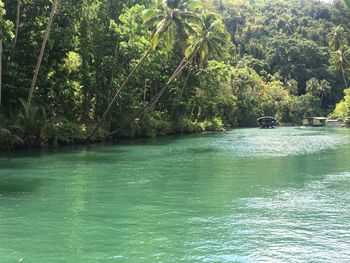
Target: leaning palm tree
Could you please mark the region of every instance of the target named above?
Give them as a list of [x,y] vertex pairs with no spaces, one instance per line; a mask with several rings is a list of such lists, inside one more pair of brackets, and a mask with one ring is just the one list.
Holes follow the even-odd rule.
[[200,21],[199,17],[192,11],[188,10],[196,10],[201,7],[200,1],[176,0],[163,0],[159,8],[146,10],[143,14],[143,18],[146,23],[152,26],[156,29],[153,35],[152,40],[152,45],[154,49],[157,46],[159,39],[163,34],[166,39],[166,45],[173,44],[170,42],[174,42],[175,38],[177,38],[183,41],[187,39],[188,33],[193,33],[192,24]]
[[[184,70],[192,64],[195,64],[199,67],[203,67],[208,59],[215,58],[223,58],[227,52],[228,47],[230,43],[230,35],[226,31],[225,27],[221,19],[217,15],[207,12],[203,12],[200,18],[200,23],[192,24],[191,32],[195,34],[189,35],[189,46],[187,47],[183,58],[171,76],[165,84],[151,100],[148,104],[147,104],[136,114],[132,117],[137,117],[143,114],[153,107],[171,84],[179,77]],[[110,133],[110,135],[114,135],[127,125],[127,124],[117,130]]]
[[218,57],[221,58],[225,57],[230,41],[230,35],[226,31],[225,26],[221,19],[217,15],[207,12],[203,12],[201,19],[201,23],[198,27],[194,27],[196,34],[191,35],[189,40],[190,44],[186,50],[185,49],[185,54],[183,59],[180,63],[167,82],[151,101],[150,106],[154,106],[154,105],[165,91],[170,84],[177,78],[190,63],[195,63],[199,67],[203,67],[209,59]]
[[153,8],[146,10],[143,14],[144,22],[155,28],[151,41],[151,45],[139,62],[132,70],[122,84],[117,90],[99,121],[87,139],[91,138],[102,124],[107,115],[116,101],[121,92],[126,86],[129,81],[134,74],[145,61],[149,54],[157,48],[160,38],[165,35],[167,44],[174,40],[177,35],[181,40],[187,37],[186,31],[192,31],[191,22],[199,19],[196,14],[188,10],[187,7],[195,8],[199,7],[199,2],[194,0],[191,1],[187,0],[171,1],[173,0],[163,0],[159,8]]

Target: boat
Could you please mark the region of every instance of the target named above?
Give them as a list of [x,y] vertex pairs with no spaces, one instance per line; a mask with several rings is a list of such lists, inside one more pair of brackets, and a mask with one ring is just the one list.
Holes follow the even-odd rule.
[[269,116],[263,116],[265,117],[261,117],[257,119],[258,125],[259,123],[260,128],[275,128],[277,122],[276,118]]
[[303,124],[304,126],[313,127],[324,127],[326,124],[327,118],[325,117],[307,117],[303,119]]
[[341,127],[343,123],[342,120],[338,119],[327,119],[326,124],[327,122],[327,126],[336,127]]

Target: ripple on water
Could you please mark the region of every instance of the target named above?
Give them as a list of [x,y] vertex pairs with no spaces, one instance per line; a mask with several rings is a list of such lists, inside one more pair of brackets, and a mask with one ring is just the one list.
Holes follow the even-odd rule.
[[224,139],[221,138],[213,142],[214,145],[224,151],[236,156],[243,157],[265,158],[286,156],[293,155],[309,154],[315,152],[338,147],[339,144],[350,143],[349,136],[346,134],[338,134],[330,133],[329,129],[295,128],[288,128],[280,129],[249,129],[235,130],[227,133]]
[[349,226],[343,222],[350,222],[350,193],[344,189],[337,187],[349,182],[350,173],[346,173],[324,176],[323,180],[312,181],[302,190],[293,188],[281,191],[270,197],[258,198],[253,198],[242,200],[249,211],[250,218],[239,218],[235,217],[230,220],[235,220],[242,221],[242,224],[248,224],[255,230],[251,237],[259,240],[259,244],[254,252],[249,254],[249,258],[261,262],[307,262],[304,260],[313,258],[317,262],[331,262],[330,259],[334,262],[348,262],[350,255],[350,237]]
[[[304,129],[292,127],[272,130],[249,129],[233,130],[226,133],[201,135],[144,141],[126,144],[67,150],[50,155],[0,159],[0,263],[16,262],[23,258],[25,262],[61,262],[66,259],[74,263],[97,262],[221,262],[253,262],[320,262],[350,262],[350,135],[349,130],[333,129]],[[273,158],[287,155],[291,157]],[[267,161],[258,158],[271,158]]]

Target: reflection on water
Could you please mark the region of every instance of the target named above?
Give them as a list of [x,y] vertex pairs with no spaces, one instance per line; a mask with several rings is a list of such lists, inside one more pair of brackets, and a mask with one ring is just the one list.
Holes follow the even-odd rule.
[[0,262],[90,262],[316,262],[350,262],[350,153],[350,131],[343,129],[306,129],[298,128],[278,128],[273,130],[245,129],[234,130],[227,133],[130,141],[108,146],[94,146],[63,149],[56,153],[39,154],[33,153],[20,153],[0,158]]

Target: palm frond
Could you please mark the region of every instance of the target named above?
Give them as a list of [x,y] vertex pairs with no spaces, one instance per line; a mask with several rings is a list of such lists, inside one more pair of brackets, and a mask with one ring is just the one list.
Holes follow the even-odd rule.
[[201,2],[197,0],[191,0],[193,1],[188,1],[187,5],[187,9],[188,8],[192,10],[198,10],[203,8],[203,6],[202,2]]
[[162,16],[163,14],[162,10],[156,9],[147,9],[142,12],[142,18],[145,23],[153,23],[149,21],[155,20],[154,19]]

